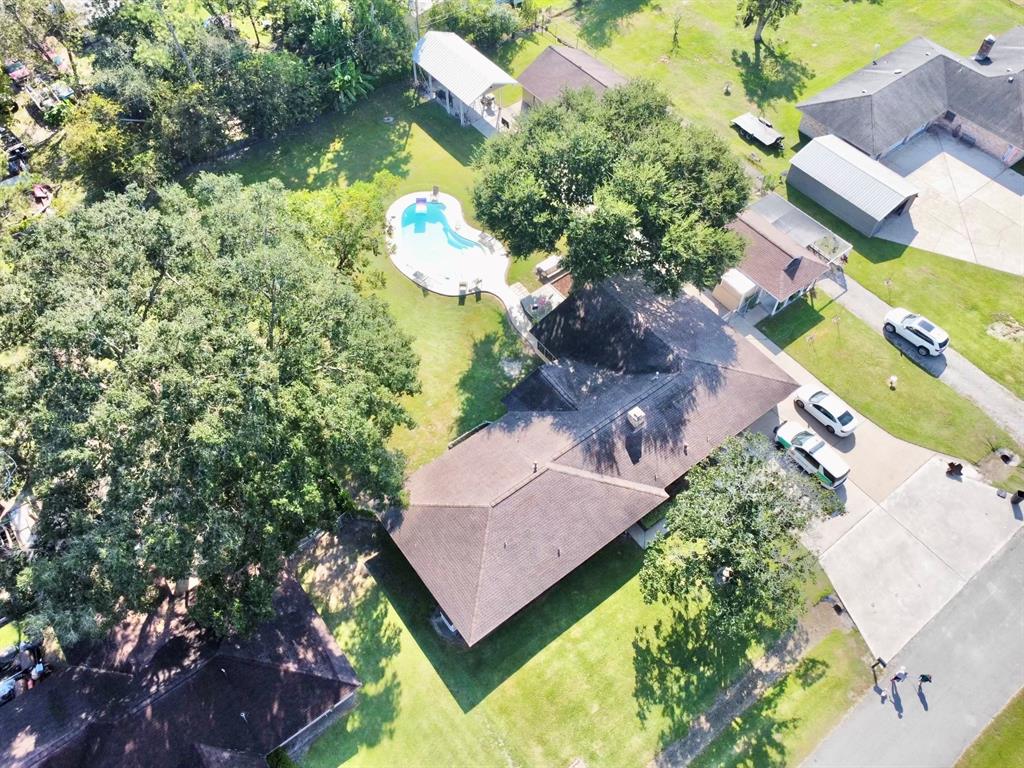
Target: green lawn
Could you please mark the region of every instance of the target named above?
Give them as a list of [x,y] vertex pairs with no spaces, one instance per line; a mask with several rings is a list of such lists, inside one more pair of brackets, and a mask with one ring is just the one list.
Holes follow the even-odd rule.
[[760,701],[733,722],[730,729],[710,744],[692,764],[696,768],[762,768],[797,765],[808,755],[824,735],[833,728],[872,680],[866,659],[870,658],[869,651],[858,633],[835,630],[813,647],[794,670],[764,694]]
[[[921,34],[963,55],[972,54],[986,33],[999,33],[1024,22],[1024,8],[1010,0],[972,0],[966,5],[940,0],[915,0],[911,2],[850,2],[846,0],[819,0],[803,4],[798,15],[785,20],[779,29],[766,31],[765,38],[771,47],[762,51],[760,66],[756,62],[751,30],[736,25],[736,3],[719,0],[662,3],[651,0],[586,0],[576,17],[560,17],[549,28],[570,42],[577,41],[627,76],[644,76],[660,83],[673,97],[683,116],[718,129],[742,155],[756,153],[764,170],[778,174],[786,168],[797,144],[799,116],[795,103],[831,85],[871,60],[877,44],[884,53]],[[748,110],[765,114],[786,137],[787,148],[781,154],[766,154],[743,141],[729,128],[730,119]],[[681,15],[678,50],[672,51],[673,19],[677,12]]]
[[[369,586],[354,603],[337,611],[322,602],[332,583],[321,589],[306,575],[310,593],[365,683],[358,708],[315,744],[303,764],[311,768],[345,766],[567,766],[577,757],[602,768],[643,765],[667,742],[682,735],[691,721],[710,704],[717,692],[749,666],[749,656],[722,637],[708,633],[701,622],[663,605],[646,605],[641,598],[637,574],[643,556],[631,542],[613,542],[529,608],[471,650],[456,650],[439,639],[427,623],[434,603],[400,554],[390,543],[368,564]],[[839,649],[824,646],[814,654],[825,662],[809,662],[822,680],[803,694],[798,707],[838,713],[847,701],[811,701],[846,690],[853,684],[847,658],[861,653],[860,641],[843,635]],[[803,739],[809,743],[826,716],[810,718]]]
[[11,622],[0,628],[0,650],[4,649],[19,642],[20,640],[20,634],[16,623]]
[[992,377],[1019,396],[1024,398],[1024,343],[996,338],[985,332],[991,324],[1008,316],[1024,323],[1024,278],[963,261],[875,238],[864,237],[797,191],[787,187],[789,199],[854,245],[847,267],[847,273],[889,304],[906,307],[929,317],[950,332],[953,347]]
[[[997,447],[1014,445],[1014,441],[973,403],[962,397],[944,383],[924,372],[866,324],[827,297],[818,297],[813,305],[802,299],[774,317],[762,321],[758,327],[772,340],[866,417],[896,436],[937,451],[977,462]],[[898,377],[898,388],[894,392],[886,385],[891,374]]]
[[[701,620],[663,605],[646,605],[641,598],[637,576],[642,554],[630,543],[616,541],[472,651],[456,651],[440,641],[426,623],[434,602],[396,549],[385,541],[382,553],[369,563],[370,587],[344,609],[324,601],[324,591],[344,584],[339,577],[307,585],[364,682],[359,708],[312,747],[305,766],[568,765],[577,755],[593,766],[637,765],[684,732],[690,723],[760,650],[745,650],[707,631]],[[380,91],[349,116],[330,117],[277,143],[261,146],[217,170],[239,173],[249,181],[278,177],[294,190],[316,190],[372,177],[380,169],[398,175],[400,193],[437,185],[461,198],[472,216],[468,193],[473,174],[467,163],[480,139],[471,129],[462,129],[434,105],[415,105],[401,88]],[[502,412],[500,398],[511,384],[498,362],[518,354],[497,303],[487,298],[460,300],[426,295],[383,259],[373,265],[385,275],[385,286],[378,290],[420,353],[423,392],[408,401],[418,427],[398,433],[394,441],[415,468],[439,454],[454,435]],[[831,590],[821,572],[806,586],[809,598]],[[512,273],[528,276],[531,263],[523,262]]]
[[[372,178],[378,172],[386,169],[400,178],[396,194],[429,189],[436,184],[462,201],[468,219],[473,220],[470,157],[484,139],[475,129],[461,127],[434,104],[418,104],[403,87],[393,86],[381,89],[347,115],[331,115],[277,143],[258,146],[240,160],[225,164],[217,170],[241,174],[247,182],[278,178],[293,190],[315,190]],[[421,393],[406,401],[418,426],[396,432],[393,445],[405,453],[412,469],[437,456],[451,439],[484,420],[493,419],[505,411],[499,400],[513,382],[501,371],[500,359],[521,357],[520,347],[510,333],[500,304],[489,296],[460,300],[426,293],[398,272],[386,257],[370,266],[383,272],[387,284],[376,292],[388,303],[399,326],[411,336],[420,360]],[[394,116],[394,123],[385,124],[384,116]]]
[[989,725],[961,757],[955,768],[1024,768],[1024,692],[1020,692]]

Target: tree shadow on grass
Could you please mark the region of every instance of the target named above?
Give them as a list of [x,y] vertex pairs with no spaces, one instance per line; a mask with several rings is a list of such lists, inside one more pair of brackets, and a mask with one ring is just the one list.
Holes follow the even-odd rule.
[[504,681],[636,575],[643,557],[632,543],[618,538],[472,648],[457,647],[440,638],[429,623],[437,604],[395,545],[388,540],[383,543],[379,554],[366,564],[413,638],[464,712],[470,711]]
[[624,19],[643,10],[660,10],[660,3],[650,0],[580,0],[577,5],[576,17],[579,27],[580,37],[588,44],[595,47],[602,47],[609,44]]
[[813,70],[801,60],[791,55],[783,48],[774,49],[766,45],[756,46],[753,56],[749,51],[733,49],[731,55],[733,63],[739,71],[740,79],[748,99],[756,104],[760,110],[764,110],[777,101],[794,102],[803,91],[807,82],[814,74]]
[[668,620],[659,620],[651,627],[638,627],[634,641],[635,698],[638,718],[645,723],[655,714],[668,721],[661,735],[662,744],[666,744],[684,735],[695,718],[707,709],[722,690],[750,668],[747,652],[751,642],[748,638],[736,637],[710,626],[702,614],[692,617],[680,608],[674,608]]
[[792,763],[783,737],[801,724],[799,718],[781,716],[778,709],[785,695],[792,687],[789,683],[794,683],[802,689],[810,688],[827,674],[830,665],[821,659],[806,657],[800,661],[789,675],[765,692],[760,699],[734,721],[692,764],[693,768],[721,768],[725,766],[751,765],[769,768],[781,768]]
[[[461,375],[456,385],[461,401],[460,409],[456,423],[456,434],[460,435],[484,422],[498,418],[506,411],[501,399],[512,389],[517,380],[531,371],[538,361],[527,353],[520,338],[507,322],[503,322],[499,330],[490,332],[474,342],[469,366]],[[506,373],[502,366],[503,360],[522,365],[519,375]]]
[[246,151],[241,159],[220,164],[217,170],[239,173],[249,182],[278,178],[290,189],[319,189],[341,182],[370,181],[379,171],[388,171],[401,178],[408,177],[414,159],[409,144],[413,128],[419,128],[462,165],[468,165],[477,149],[483,142],[483,136],[470,126],[463,127],[437,104],[422,101],[405,83],[397,83],[380,88],[349,111],[328,114],[310,125],[257,145]]
[[310,595],[316,599],[321,617],[339,640],[339,644],[363,685],[358,694],[358,705],[344,720],[332,727],[314,744],[306,764],[319,765],[323,760],[332,765],[343,762],[365,747],[373,746],[392,736],[398,711],[401,685],[392,663],[401,646],[401,628],[389,613],[389,604],[384,592],[361,572],[359,561],[373,545],[369,532],[377,524],[357,520],[340,534],[345,544],[318,546],[315,559],[311,559],[303,578]]

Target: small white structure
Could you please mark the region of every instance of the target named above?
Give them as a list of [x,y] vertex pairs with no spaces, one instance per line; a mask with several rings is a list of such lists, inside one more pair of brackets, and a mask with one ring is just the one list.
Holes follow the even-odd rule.
[[518,84],[515,79],[453,32],[429,31],[417,42],[413,52],[413,73],[416,86],[425,85],[429,96],[441,104],[452,115],[458,115],[461,125],[484,123],[498,132],[504,128],[500,103],[491,91],[502,86]]
[[627,414],[627,418],[631,426],[635,430],[643,429],[646,425],[646,415],[642,408],[637,406],[630,409]]
[[737,269],[731,268],[724,273],[720,283],[712,290],[712,296],[730,311],[737,311],[749,308],[757,304],[760,289],[754,282]]

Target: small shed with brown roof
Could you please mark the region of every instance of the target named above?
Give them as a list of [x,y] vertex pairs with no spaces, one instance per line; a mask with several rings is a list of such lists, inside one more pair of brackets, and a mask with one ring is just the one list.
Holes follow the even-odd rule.
[[723,280],[711,293],[729,309],[744,311],[760,304],[769,315],[773,315],[803,295],[820,279],[830,272],[830,265],[755,210],[748,208],[727,226],[745,241],[744,258],[735,270],[748,281],[744,286],[754,286],[753,290],[744,290],[740,297],[732,287],[739,282],[726,275]]
[[[640,281],[620,279],[594,286],[577,286],[564,302],[534,327],[534,336],[557,361],[539,367],[504,398],[509,412],[486,428],[453,445],[444,455],[415,472],[407,482],[408,505],[384,513],[384,526],[467,644],[476,644],[668,498],[667,489],[729,437],[740,432],[796,389],[794,381],[694,297],[665,298],[654,295]],[[639,408],[645,421],[638,428],[629,414]]]
[[565,90],[591,89],[598,97],[607,90],[626,83],[627,79],[584,51],[566,46],[549,45],[535,59],[518,78],[523,88],[523,105],[528,106],[546,103],[554,100]]

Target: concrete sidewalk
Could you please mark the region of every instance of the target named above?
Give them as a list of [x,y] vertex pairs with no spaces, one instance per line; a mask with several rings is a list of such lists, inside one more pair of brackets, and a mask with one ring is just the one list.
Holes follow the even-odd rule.
[[[938,375],[939,379],[961,394],[971,400],[1020,443],[1024,444],[1024,403],[1006,388],[991,378],[955,350],[956,339],[953,338],[944,355],[946,364]],[[851,278],[845,275],[845,289],[830,279],[818,282],[818,287],[848,310],[863,320],[875,331],[884,337],[884,317],[892,307]]]
[[[816,768],[949,768],[991,720],[1024,685],[1024,599],[1024,533],[1018,532],[1010,541],[879,674],[879,687],[868,692],[803,765]],[[909,679],[898,687],[898,696],[881,699],[882,690],[889,691],[889,677],[905,664]],[[920,695],[915,687],[918,674],[932,674],[934,683],[925,685]]]

